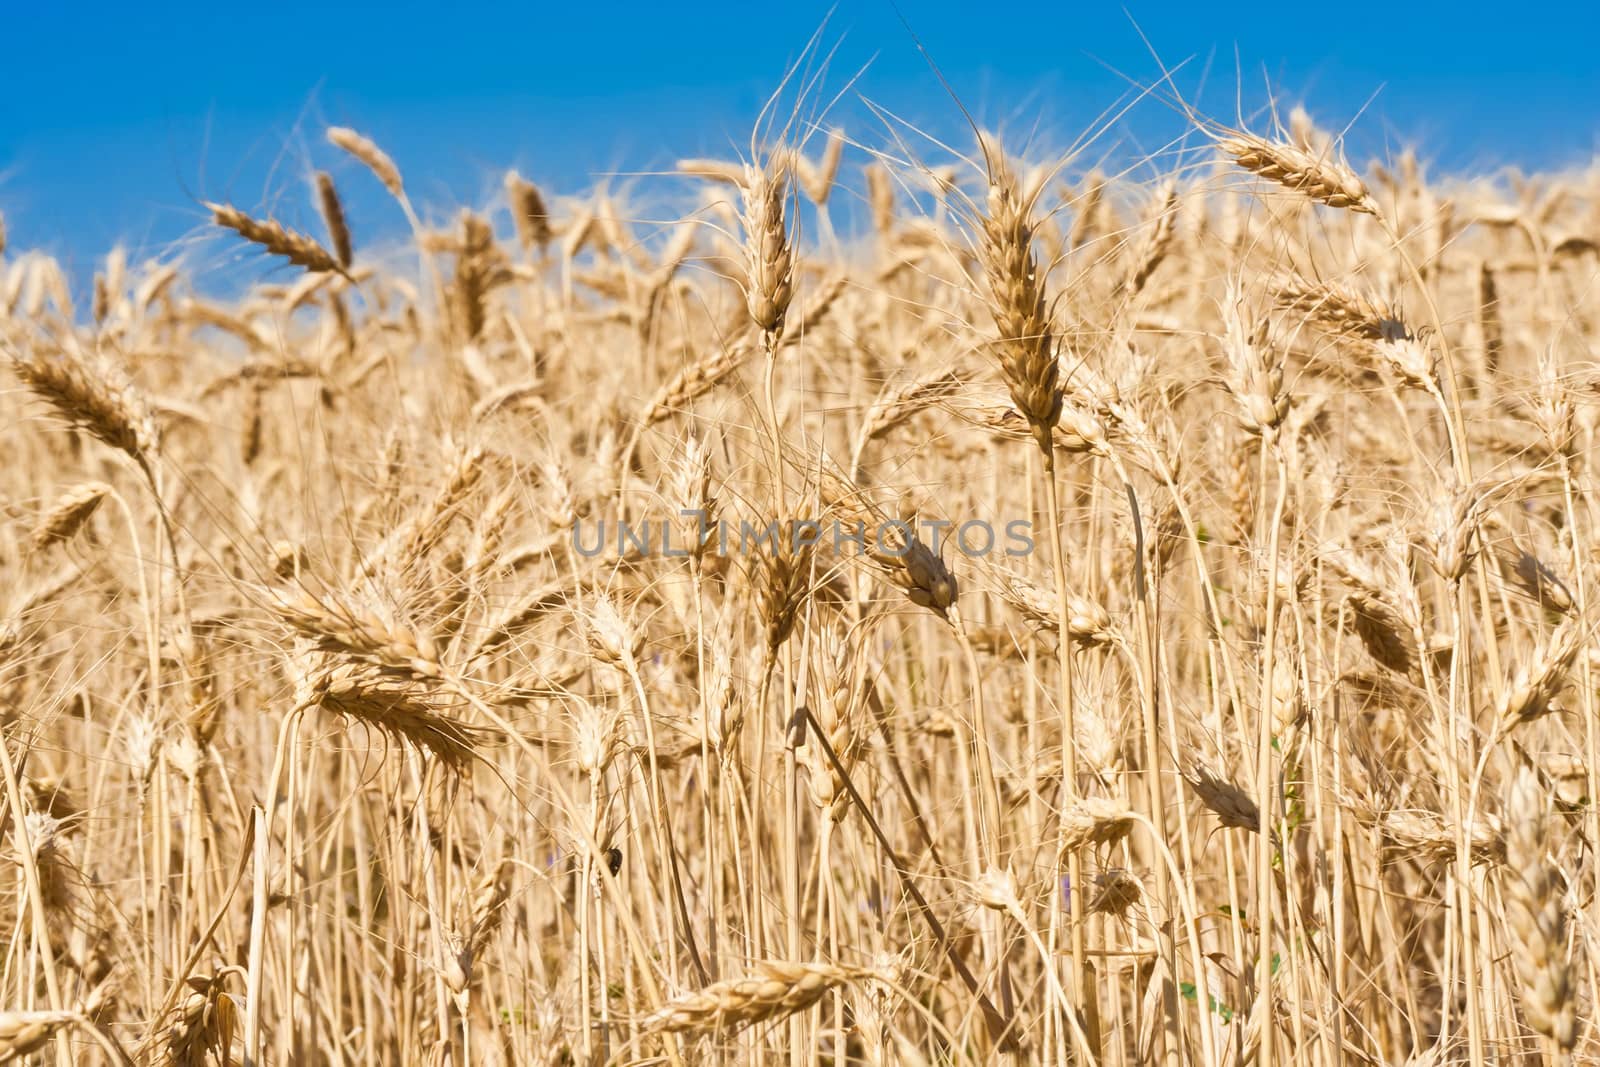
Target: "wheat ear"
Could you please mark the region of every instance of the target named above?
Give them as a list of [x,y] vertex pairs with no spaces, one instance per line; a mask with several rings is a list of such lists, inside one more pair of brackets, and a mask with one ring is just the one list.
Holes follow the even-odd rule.
[[206,206],[212,213],[216,225],[232,230],[248,241],[261,246],[270,253],[284,256],[292,263],[313,272],[342,271],[339,261],[311,237],[289,229],[272,220],[258,220],[231,206],[207,202]]
[[762,962],[748,975],[719,982],[672,1000],[645,1018],[642,1025],[646,1030],[665,1033],[712,1030],[726,1032],[763,1022],[779,1020],[810,1007],[830,990],[852,980],[870,976],[873,972],[821,963]]

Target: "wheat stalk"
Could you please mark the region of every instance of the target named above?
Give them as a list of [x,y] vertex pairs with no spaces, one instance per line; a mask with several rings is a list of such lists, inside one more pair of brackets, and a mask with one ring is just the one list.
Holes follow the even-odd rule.
[[1327,155],[1315,153],[1295,144],[1269,140],[1244,131],[1230,131],[1216,138],[1217,147],[1243,169],[1300,193],[1315,201],[1329,206],[1377,216],[1381,214],[1365,183],[1345,164]]
[[769,961],[759,963],[747,975],[714,983],[698,991],[677,997],[640,1021],[645,1031],[669,1033],[701,1031],[731,1032],[750,1025],[780,1020],[813,1005],[831,990],[848,982],[872,976],[874,972],[822,963],[793,963]]
[[1563,1052],[1572,1052],[1579,1034],[1574,973],[1568,960],[1567,909],[1561,876],[1548,857],[1551,816],[1548,803],[1533,773],[1522,767],[1513,780],[1507,798],[1505,847],[1506,863],[1503,886],[1506,895],[1514,967],[1521,985],[1523,1014],[1530,1025]]
[[352,129],[345,127],[331,127],[325,132],[329,142],[345,151],[365,165],[398,201],[405,197],[400,171],[391,158],[372,141]]
[[346,269],[350,267],[353,255],[352,239],[341,200],[331,175],[326,172],[318,171],[316,178],[319,205],[339,267]]
[[102,482],[85,482],[63,493],[41,518],[29,539],[33,547],[38,552],[52,545],[69,541],[81,531],[105,498],[112,491],[110,486]]
[[25,354],[11,351],[13,369],[34,394],[50,403],[63,418],[104,443],[125,453],[148,474],[153,469],[158,447],[158,427],[144,399],[124,373],[108,363],[79,356],[73,347],[51,352],[35,349]]
[[283,256],[294,264],[315,272],[342,272],[341,263],[311,237],[289,229],[272,220],[258,220],[231,206],[207,202],[205,206],[211,211],[216,225],[232,230],[248,241],[261,246],[270,253]]

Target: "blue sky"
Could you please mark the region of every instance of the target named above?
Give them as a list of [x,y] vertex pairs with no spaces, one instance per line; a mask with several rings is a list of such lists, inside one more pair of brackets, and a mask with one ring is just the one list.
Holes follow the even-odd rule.
[[[554,192],[580,192],[599,174],[664,169],[679,155],[726,154],[729,143],[746,143],[752,117],[830,10],[829,5],[637,4],[481,4],[472,8],[407,2],[262,5],[248,12],[226,4],[27,4],[14,0],[4,17],[7,92],[0,94],[0,207],[16,247],[45,247],[70,260],[76,273],[117,240],[146,256],[202,230],[200,199],[225,199],[316,228],[303,180],[313,167],[332,167],[355,206],[357,233],[397,225],[381,204],[360,202],[359,177],[319,136],[327,123],[352,125],[375,138],[398,161],[418,199],[436,210],[488,198],[512,164]],[[1231,118],[1241,84],[1247,108],[1259,105],[1269,84],[1287,106],[1304,100],[1323,125],[1341,127],[1365,108],[1350,136],[1354,159],[1414,142],[1439,167],[1461,171],[1587,163],[1600,145],[1600,17],[1589,4],[1529,4],[1521,21],[1505,8],[1401,3],[1325,18],[1293,4],[1058,4],[1037,10],[925,0],[841,0],[822,33],[834,54],[824,86],[838,91],[862,68],[855,92],[934,131],[955,132],[960,115],[914,46],[914,30],[964,103],[989,124],[1038,133],[1042,143],[1067,144],[1136,80],[1150,83],[1160,72],[1139,31],[1170,66],[1188,60],[1177,83],[1210,114]],[[1123,155],[1154,151],[1184,127],[1172,108],[1147,100],[1115,135]],[[888,135],[851,94],[836,114],[854,138],[883,145]]]

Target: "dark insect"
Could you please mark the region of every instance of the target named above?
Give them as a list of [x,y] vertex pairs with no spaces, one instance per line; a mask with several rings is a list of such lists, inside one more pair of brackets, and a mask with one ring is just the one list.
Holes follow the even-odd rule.
[[607,867],[610,874],[614,876],[618,875],[621,869],[623,858],[622,850],[618,848],[613,847],[607,849],[605,854]]

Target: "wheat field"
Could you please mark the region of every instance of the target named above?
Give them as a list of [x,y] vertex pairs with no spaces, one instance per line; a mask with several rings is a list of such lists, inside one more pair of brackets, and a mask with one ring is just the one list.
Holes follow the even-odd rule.
[[[469,209],[412,204],[404,165],[358,131],[329,128],[290,211],[208,202],[195,248],[141,263],[112,250],[82,293],[49,255],[12,247],[0,252],[0,703],[4,788],[0,1062],[169,1065],[1522,1064],[1592,1061],[1600,779],[1597,492],[1600,174],[1431,177],[1413,154],[1360,162],[1299,110],[1246,128],[1197,118],[1183,149],[1115,173],[984,133],[955,148],[857,139],[824,124],[763,131],[742,159],[688,160],[658,179],[687,197],[677,218],[645,218],[612,192],[557,196],[510,172],[498,197]],[[403,241],[370,248],[348,224],[341,189],[385,199]],[[251,279],[229,300],[204,295],[223,260]]]

